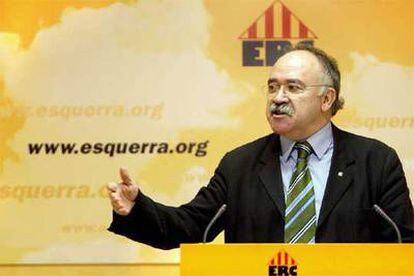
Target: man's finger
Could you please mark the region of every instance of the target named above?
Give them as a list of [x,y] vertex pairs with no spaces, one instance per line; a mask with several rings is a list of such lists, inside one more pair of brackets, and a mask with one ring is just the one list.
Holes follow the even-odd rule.
[[131,185],[135,183],[133,181],[130,177],[128,172],[126,168],[122,167],[120,169],[120,174],[123,184],[127,185]]
[[121,199],[119,195],[120,194],[117,194],[113,192],[111,192],[110,194],[109,192],[109,197],[111,201],[121,200],[119,199]]
[[116,192],[118,184],[114,183],[115,182],[111,182],[107,184],[107,187],[108,191],[112,192]]

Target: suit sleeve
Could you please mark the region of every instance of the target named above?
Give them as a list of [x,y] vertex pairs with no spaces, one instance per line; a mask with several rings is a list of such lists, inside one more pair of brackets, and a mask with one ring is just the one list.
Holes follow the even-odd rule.
[[[382,178],[383,180],[379,193],[380,197],[379,206],[384,209],[387,214],[395,221],[401,233],[403,242],[414,242],[414,218],[412,202],[411,203],[409,192],[401,162],[398,157],[395,151],[392,148],[384,161],[383,174]],[[384,239],[391,241],[396,241],[396,235],[393,230],[388,225],[383,224],[381,228],[381,235],[384,237],[392,237]]]
[[[204,231],[208,224],[222,204],[226,202],[227,187],[225,173],[227,171],[225,156],[220,163],[209,183],[206,187],[202,187],[194,198],[189,203],[176,207],[167,206],[156,202],[145,195],[140,191],[136,199],[136,203],[128,216],[122,216],[113,212],[113,220],[108,230],[131,239],[157,248],[166,249],[178,248],[181,243],[192,243],[201,242]],[[212,228],[212,235],[208,236],[211,241],[224,227],[223,219],[219,219],[216,223],[214,228]]]

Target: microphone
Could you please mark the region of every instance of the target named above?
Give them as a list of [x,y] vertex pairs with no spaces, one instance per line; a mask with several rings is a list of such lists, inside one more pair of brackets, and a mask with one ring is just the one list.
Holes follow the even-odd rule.
[[207,234],[208,236],[209,231],[212,226],[221,215],[225,212],[227,205],[225,204],[223,204],[219,209],[206,228],[203,235],[203,239],[202,242],[205,243],[206,243],[207,239]]
[[385,212],[385,211],[376,204],[374,204],[373,207],[375,211],[391,225],[394,229],[397,235],[397,239],[398,243],[402,243],[401,233],[400,232],[396,224]]

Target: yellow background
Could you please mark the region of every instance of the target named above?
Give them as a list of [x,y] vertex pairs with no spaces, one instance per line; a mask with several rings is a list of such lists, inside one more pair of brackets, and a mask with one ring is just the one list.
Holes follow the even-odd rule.
[[[0,111],[15,109],[20,106],[99,106],[113,104],[127,106],[161,106],[161,116],[82,116],[67,118],[60,116],[40,116],[29,114],[0,115],[0,186],[50,187],[71,186],[85,188],[96,197],[82,197],[82,190],[76,195],[32,198],[0,197],[0,271],[18,273],[72,270],[77,272],[130,271],[131,267],[80,266],[22,267],[15,264],[132,263],[176,263],[180,260],[178,250],[165,252],[139,245],[104,231],[111,219],[109,201],[99,193],[107,181],[118,181],[118,167],[126,165],[145,193],[166,204],[178,205],[190,199],[201,185],[205,185],[223,154],[237,146],[270,132],[264,116],[264,98],[261,89],[267,78],[268,67],[242,67],[241,41],[237,38],[273,1],[148,1],[1,1],[0,8]],[[414,82],[414,2],[410,0],[335,0],[284,0],[285,4],[318,36],[314,44],[337,58],[343,75],[342,92],[347,107],[335,117],[336,124],[344,129],[381,140],[395,148],[402,160],[413,199],[414,149],[410,144],[414,128],[413,100]],[[104,155],[28,155],[27,142],[129,142],[164,141],[172,143],[209,140],[206,157],[183,155],[118,155],[110,158]],[[177,276],[177,266],[164,265],[158,268]],[[131,269],[144,275],[154,267],[149,265]]]

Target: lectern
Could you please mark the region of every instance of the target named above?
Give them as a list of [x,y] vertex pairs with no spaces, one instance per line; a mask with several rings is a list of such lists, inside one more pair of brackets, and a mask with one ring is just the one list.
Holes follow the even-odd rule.
[[414,276],[414,244],[315,244],[311,245],[301,244],[224,244],[220,245],[194,244],[182,244],[181,249],[181,255],[180,276],[192,276],[247,275],[251,276],[296,275],[324,275],[337,276],[341,275],[354,276],[383,275]]

